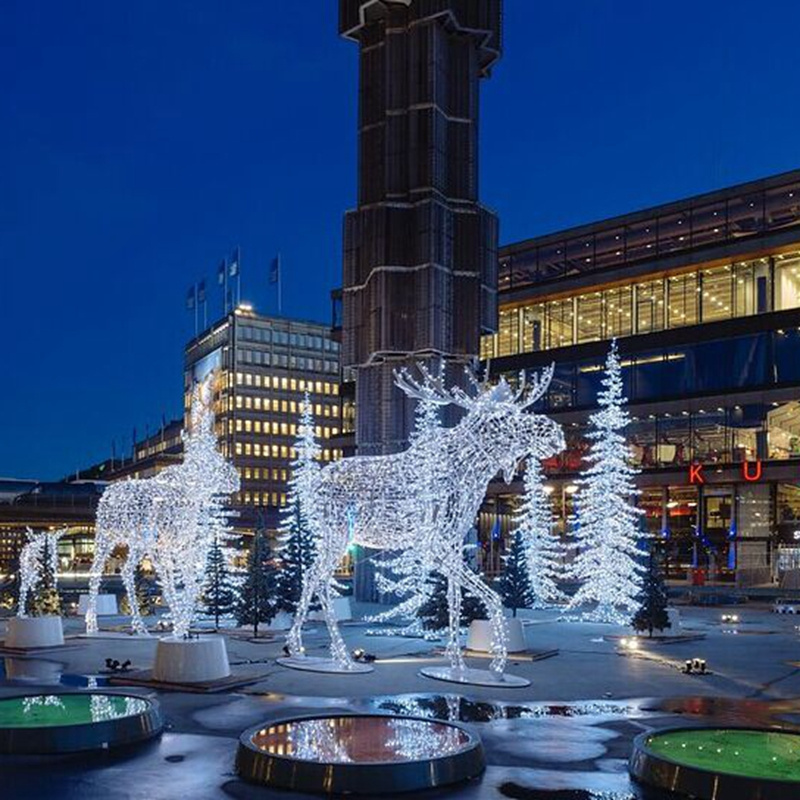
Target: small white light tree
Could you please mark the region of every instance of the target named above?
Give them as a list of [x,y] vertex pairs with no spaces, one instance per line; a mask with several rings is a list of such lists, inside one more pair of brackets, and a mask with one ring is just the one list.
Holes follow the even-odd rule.
[[[308,510],[302,500],[304,487],[313,481],[320,468],[319,460],[321,449],[315,438],[315,424],[310,397],[306,391],[295,441],[295,457],[292,462],[287,504],[283,512],[278,532],[278,546],[276,554],[280,560],[280,566],[276,575],[275,600],[276,610],[294,614],[300,600],[304,578],[316,557],[316,542],[308,518]],[[340,589],[339,585],[333,585],[334,590]]]
[[532,608],[546,608],[566,601],[566,597],[558,586],[558,580],[563,572],[564,549],[553,529],[553,513],[550,500],[544,488],[544,477],[540,462],[532,457],[527,463],[524,475],[524,499],[516,515],[512,537],[519,535],[523,544],[532,597]]
[[586,620],[622,624],[628,622],[639,607],[638,599],[645,570],[638,544],[641,537],[638,520],[641,511],[631,502],[637,493],[633,477],[639,472],[630,464],[630,455],[624,432],[630,421],[626,406],[617,344],[614,339],[607,357],[606,368],[598,398],[599,410],[591,415],[588,436],[591,442],[588,458],[589,465],[578,482],[579,490],[575,496],[577,509],[573,519],[577,541],[578,551],[571,568],[571,576],[581,582],[579,588],[568,604],[570,609],[592,607],[581,616]]

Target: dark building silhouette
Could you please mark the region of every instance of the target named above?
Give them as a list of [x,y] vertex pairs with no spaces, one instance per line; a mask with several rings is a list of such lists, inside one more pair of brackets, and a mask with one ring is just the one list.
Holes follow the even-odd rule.
[[393,370],[400,366],[445,361],[451,383],[461,378],[464,366],[479,354],[479,334],[496,330],[496,303],[498,222],[496,216],[478,202],[479,79],[488,76],[501,50],[501,0],[340,0],[340,34],[360,44],[358,208],[346,214],[342,300],[342,360],[345,382],[355,380],[356,444],[359,454],[394,453],[406,444],[413,408],[393,385]]

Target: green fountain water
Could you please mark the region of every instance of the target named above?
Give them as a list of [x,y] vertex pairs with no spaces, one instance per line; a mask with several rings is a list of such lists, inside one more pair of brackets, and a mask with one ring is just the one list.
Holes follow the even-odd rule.
[[749,730],[721,729],[715,730],[699,729],[652,735],[647,740],[647,748],[657,755],[686,766],[698,768],[713,772],[753,778],[800,782],[800,734]]
[[134,697],[89,693],[79,694],[39,695],[4,699],[0,700],[0,728],[33,728],[88,724],[123,718],[144,713],[148,708],[147,701]]

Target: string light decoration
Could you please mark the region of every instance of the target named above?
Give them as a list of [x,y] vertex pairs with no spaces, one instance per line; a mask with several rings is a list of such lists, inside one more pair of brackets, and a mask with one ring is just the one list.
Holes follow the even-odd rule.
[[20,579],[17,616],[21,618],[28,617],[27,608],[30,595],[43,583],[42,589],[57,591],[57,577],[58,557],[57,546],[59,539],[67,533],[67,528],[54,531],[35,532],[27,526],[27,540],[21,551],[19,559],[19,569]]
[[558,581],[563,571],[564,550],[553,528],[553,512],[549,497],[544,489],[544,476],[540,461],[529,458],[524,475],[524,499],[515,518],[512,536],[520,535],[526,563],[532,598],[531,609],[547,608],[566,601],[566,595],[558,588]]
[[471,371],[466,371],[470,390],[459,387],[445,388],[441,373],[435,377],[420,364],[421,379],[414,378],[407,369],[395,373],[395,384],[410,398],[443,407],[453,405],[464,411],[457,425],[432,432],[427,446],[415,441],[402,453],[378,456],[357,456],[308,471],[298,488],[308,522],[317,540],[317,556],[304,580],[301,601],[286,643],[294,660],[303,658],[302,630],[313,595],[319,596],[330,637],[332,661],[343,671],[353,671],[355,667],[337,625],[333,609],[330,586],[335,569],[346,550],[353,543],[380,550],[416,550],[424,570],[441,572],[448,580],[449,619],[447,653],[452,671],[463,674],[466,670],[459,640],[462,589],[481,601],[493,626],[491,674],[501,680],[507,657],[508,630],[498,594],[464,563],[462,548],[493,476],[501,471],[507,483],[513,479],[519,461],[525,457],[548,458],[564,448],[562,428],[552,420],[528,410],[545,392],[553,375],[552,365],[528,387],[523,375],[516,391],[503,378],[494,386],[479,382]]
[[598,397],[599,410],[590,416],[590,429],[587,435],[592,444],[587,458],[590,465],[582,474],[575,497],[577,508],[574,521],[578,552],[570,568],[570,575],[581,583],[579,588],[570,600],[568,610],[582,609],[581,618],[590,621],[625,624],[639,608],[639,597],[645,570],[639,545],[642,536],[637,522],[642,511],[630,502],[637,494],[633,477],[639,472],[630,464],[630,453],[623,433],[631,420],[626,407],[617,343],[614,339],[607,357],[605,373]]
[[95,555],[91,570],[89,601],[86,616],[87,633],[97,633],[97,601],[104,565],[116,547],[128,547],[128,554],[121,571],[135,633],[148,634],[138,607],[135,583],[135,569],[146,557],[152,562],[169,609],[168,619],[175,637],[187,636],[197,611],[205,577],[208,554],[216,537],[228,537],[228,513],[225,508],[226,500],[241,487],[238,472],[218,450],[212,405],[214,373],[195,386],[192,393],[189,430],[183,434],[184,463],[168,467],[152,478],[116,483],[107,488],[98,504],[95,541]]
[[[425,563],[424,555],[415,549],[408,549],[390,556],[386,553],[376,564],[376,585],[380,593],[400,598],[401,602],[384,611],[366,618],[370,623],[383,623],[399,619],[410,619],[402,628],[368,630],[367,634],[425,638],[429,640],[437,639],[439,632],[426,629],[419,614],[420,609],[430,601],[435,585],[431,579],[431,565]],[[440,406],[428,399],[420,399],[415,408],[415,424],[409,438],[410,445],[417,448],[421,483],[430,486],[435,484],[438,461],[435,450],[437,433],[442,429]],[[435,505],[430,501],[423,504],[420,525],[423,529],[432,523]],[[442,367],[440,363],[438,379],[443,379]]]

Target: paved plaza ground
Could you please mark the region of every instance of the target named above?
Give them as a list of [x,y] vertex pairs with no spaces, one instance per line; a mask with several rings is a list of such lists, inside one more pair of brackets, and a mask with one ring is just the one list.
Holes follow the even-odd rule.
[[[366,675],[324,675],[289,670],[274,663],[284,644],[281,636],[255,643],[242,633],[226,633],[232,668],[237,675],[259,676],[255,683],[220,695],[157,691],[168,728],[159,740],[123,753],[57,758],[0,758],[3,797],[78,800],[121,798],[298,798],[303,796],[254,787],[241,782],[232,770],[238,736],[245,728],[289,714],[341,710],[367,710],[459,719],[483,739],[489,766],[481,779],[449,790],[426,793],[425,797],[461,800],[504,798],[571,800],[643,796],[627,777],[626,764],[633,737],[646,730],[688,722],[800,724],[800,617],[776,615],[766,606],[750,605],[733,608],[681,607],[682,633],[704,637],[670,644],[645,642],[636,654],[621,650],[613,626],[561,622],[553,612],[532,613],[524,626],[529,647],[534,651],[559,650],[557,655],[538,661],[512,658],[507,671],[531,679],[531,686],[520,689],[461,687],[420,677],[421,666],[444,662],[437,650],[442,644],[413,639],[368,636],[364,623],[347,623],[342,627],[348,644],[378,655],[374,672]],[[5,657],[0,675],[0,697],[54,687],[79,687],[101,671],[107,657],[131,661],[136,668],[151,668],[157,640],[128,637],[71,638],[82,630],[80,618],[66,620],[67,647],[37,658]],[[310,625],[306,644],[310,655],[324,654],[327,638],[321,625]],[[712,675],[685,675],[680,670],[686,658],[704,657]],[[738,613],[739,624],[723,623],[722,613]],[[104,628],[123,625],[124,618],[104,618]],[[471,666],[488,666],[488,660],[471,659]],[[152,690],[138,688],[130,691],[151,696]]]

